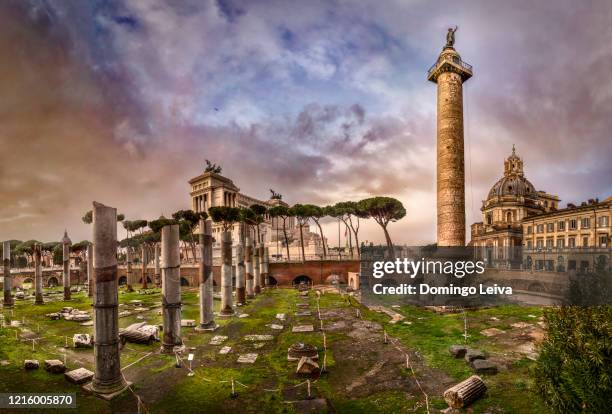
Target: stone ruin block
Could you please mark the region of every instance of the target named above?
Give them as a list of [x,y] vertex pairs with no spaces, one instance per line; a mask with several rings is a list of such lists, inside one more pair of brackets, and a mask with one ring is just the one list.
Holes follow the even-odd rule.
[[488,360],[481,359],[477,359],[472,361],[470,365],[476,374],[488,374],[492,375],[497,374],[498,368],[496,364]]
[[318,363],[311,358],[304,356],[299,360],[296,371],[297,374],[306,375],[311,375],[319,372],[319,367]]
[[467,351],[467,347],[462,345],[453,345],[449,347],[449,351],[451,355],[455,358],[464,358]]
[[83,384],[92,380],[94,375],[93,372],[82,367],[65,373],[65,378],[70,382],[77,384]]
[[129,326],[125,329],[120,331],[119,336],[122,341],[137,343],[143,343],[148,344],[154,341],[159,341],[159,327],[154,325],[149,325],[144,322],[139,322]]
[[45,370],[51,373],[58,374],[64,373],[66,369],[66,368],[63,362],[59,360],[55,359],[53,360],[45,360]]
[[91,336],[88,334],[74,334],[73,339],[73,344],[75,348],[90,348],[93,346]]
[[31,370],[38,369],[40,365],[38,360],[24,360],[24,369],[27,370]]
[[475,360],[478,359],[486,359],[486,355],[483,351],[469,348],[465,354],[465,358],[466,362],[470,363]]
[[181,322],[181,327],[195,327],[196,323],[195,320],[187,319],[182,319]]

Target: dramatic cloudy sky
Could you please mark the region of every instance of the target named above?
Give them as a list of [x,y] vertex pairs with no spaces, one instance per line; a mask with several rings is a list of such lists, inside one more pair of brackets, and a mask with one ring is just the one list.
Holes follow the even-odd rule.
[[[612,28],[612,4],[608,1],[390,1],[207,1],[201,0],[46,1],[7,0],[0,2],[0,238],[59,240],[65,227],[76,241],[90,236],[90,228],[79,220],[94,200],[115,206],[129,218],[153,218],[189,206],[188,179],[202,172],[205,158],[217,162],[246,194],[266,199],[272,187],[289,202],[329,203],[375,195],[397,196],[408,209],[406,218],[390,227],[393,240],[402,243],[426,243],[435,240],[435,85],[426,81],[426,71],[440,52],[448,25],[459,25],[456,46],[463,58],[474,66],[475,76],[465,84],[466,158],[466,203],[468,224],[480,218],[479,207],[489,188],[501,176],[503,159],[515,144],[526,165],[526,174],[536,187],[559,195],[565,203],[612,195]],[[382,236],[374,224],[367,224],[362,239],[381,241]]]

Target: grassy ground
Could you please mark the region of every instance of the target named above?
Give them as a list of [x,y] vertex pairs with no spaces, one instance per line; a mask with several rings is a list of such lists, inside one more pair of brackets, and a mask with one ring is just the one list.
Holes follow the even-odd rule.
[[[174,357],[158,354],[159,343],[150,345],[128,344],[121,352],[122,368],[143,358],[123,371],[151,413],[255,413],[292,413],[297,407],[289,402],[304,400],[307,395],[305,380],[294,373],[295,363],[286,362],[287,348],[295,342],[307,342],[323,349],[322,332],[292,333],[290,326],[308,322],[318,327],[314,294],[309,295],[313,317],[295,316],[298,293],[291,289],[274,289],[266,292],[238,311],[249,314],[247,318],[216,319],[221,326],[215,333],[199,333],[190,328],[183,328],[183,339],[190,352],[194,354],[193,369],[195,376],[189,376],[186,367],[176,368]],[[382,327],[424,362],[416,371],[419,378],[438,394],[431,396],[431,407],[446,408],[439,390],[445,387],[435,383],[437,378],[450,378],[454,383],[472,374],[464,361],[451,358],[447,350],[449,345],[463,342],[463,316],[459,314],[436,314],[427,310],[408,307],[397,309],[411,324],[389,324],[387,316],[362,308],[363,318],[376,323],[366,340],[357,340],[351,334],[358,319],[353,308],[357,303],[347,304],[340,295],[327,293],[321,297],[320,305],[326,326],[341,321],[346,322],[346,329],[326,331],[328,373],[312,380],[312,395],[327,398],[337,413],[359,413],[426,412],[421,394],[416,389],[411,373],[398,363],[395,350],[382,344]],[[79,413],[136,413],[135,397],[128,392],[109,403],[84,393],[80,388],[69,383],[60,375],[52,375],[41,369],[27,372],[22,369],[23,359],[65,359],[70,370],[82,366],[93,370],[92,350],[76,350],[70,346],[73,333],[91,333],[93,328],[69,321],[51,321],[43,315],[68,306],[90,311],[90,302],[84,294],[78,292],[68,304],[59,299],[38,307],[24,301],[18,301],[14,310],[1,310],[6,321],[17,320],[25,322],[20,329],[8,327],[0,330],[0,360],[9,362],[0,365],[0,392],[76,392]],[[508,361],[508,367],[495,376],[485,378],[490,392],[473,406],[474,412],[542,413],[546,411],[539,399],[530,393],[529,369],[533,361],[507,353],[502,344],[479,333],[482,329],[493,326],[507,330],[516,321],[535,322],[530,315],[540,317],[541,310],[536,308],[505,307],[468,312],[469,345],[483,349]],[[129,301],[138,300],[151,310],[140,315],[149,323],[161,323],[158,308],[161,298],[159,292],[147,295],[121,292],[121,310],[133,308]],[[183,291],[183,319],[198,319],[197,296],[194,290]],[[274,334],[274,339],[258,349],[242,338],[248,334]],[[225,335],[229,337],[224,344],[233,347],[229,355],[217,354],[220,347],[207,344],[214,335]],[[390,361],[377,376],[387,378],[377,384],[374,377],[368,377],[368,368],[383,357]],[[237,355],[256,351],[259,355],[255,365],[237,364]],[[273,331],[267,324],[280,323],[275,317],[277,313],[286,313],[288,318],[282,331]],[[120,319],[121,328],[141,320],[134,314]],[[347,385],[361,378],[366,378],[365,384],[349,391]],[[235,383],[237,398],[230,398],[232,379]],[[38,338],[32,352],[32,342],[27,338]],[[500,320],[491,321],[492,315]]]

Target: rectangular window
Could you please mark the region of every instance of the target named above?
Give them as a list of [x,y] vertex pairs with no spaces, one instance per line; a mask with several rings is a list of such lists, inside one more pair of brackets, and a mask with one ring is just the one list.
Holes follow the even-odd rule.
[[572,248],[576,247],[575,239],[574,237],[570,237],[568,240],[568,247]]
[[557,227],[558,231],[564,231],[565,229],[565,221],[561,220],[563,221],[559,221]]
[[573,219],[569,220],[569,229],[571,230],[575,230],[577,227],[577,221],[576,219]]
[[528,240],[527,243],[527,247],[528,249],[532,249],[533,248],[533,244],[531,240]]
[[600,247],[607,247],[608,245],[608,236],[606,235],[601,235],[599,238],[599,243]]
[[527,226],[527,234],[532,234],[533,231],[532,226]]
[[565,239],[563,238],[558,238],[557,241],[557,248],[564,248],[565,246]]
[[551,233],[554,232],[554,223],[548,223],[547,226],[547,232]]
[[588,218],[584,218],[582,219],[581,220],[581,229],[588,229],[590,226],[590,219]]
[[546,247],[550,249],[554,247],[554,246],[553,242],[554,243],[552,238],[548,238],[546,241]]
[[584,247],[588,247],[588,237],[583,237],[583,242],[582,246]]
[[537,233],[543,233],[544,231],[544,226],[543,224],[539,224],[538,226],[537,224]]
[[599,217],[599,227],[608,227],[609,225],[609,216],[603,216]]
[[538,241],[537,239],[536,247],[539,249],[543,248],[543,243],[545,242],[541,239],[539,239]]

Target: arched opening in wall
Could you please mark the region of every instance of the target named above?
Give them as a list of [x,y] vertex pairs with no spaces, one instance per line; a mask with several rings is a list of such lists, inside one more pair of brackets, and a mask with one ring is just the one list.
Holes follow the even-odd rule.
[[512,218],[512,212],[510,211],[508,211],[506,216],[506,220],[509,224],[510,223],[513,221]]
[[268,276],[268,281],[269,285],[274,286],[278,284],[278,282],[274,277],[270,276]]
[[118,282],[119,286],[123,286],[127,284],[127,277],[125,276],[121,276],[120,278],[119,276]]
[[181,286],[189,287],[189,283],[187,279],[183,277],[181,277],[180,282]]
[[22,289],[31,289],[33,286],[33,282],[32,278],[26,278],[22,283]]
[[58,279],[55,277],[50,277],[47,282],[47,286],[50,287],[54,287],[58,286]]
[[302,284],[310,285],[313,283],[312,282],[311,278],[305,275],[300,275],[293,279],[293,280],[292,284],[296,286]]

